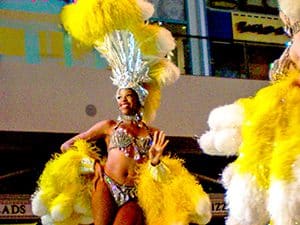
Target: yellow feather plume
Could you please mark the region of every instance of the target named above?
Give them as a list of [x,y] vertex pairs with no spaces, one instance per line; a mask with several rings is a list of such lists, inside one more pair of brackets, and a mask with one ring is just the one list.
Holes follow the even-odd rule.
[[38,185],[37,194],[39,197],[36,202],[47,209],[44,213],[50,214],[52,220],[58,225],[71,224],[79,224],[80,217],[91,216],[91,201],[90,203],[91,195],[92,181],[90,176],[84,175],[81,174],[82,160],[87,158],[98,159],[97,153],[98,149],[89,143],[88,143],[83,140],[77,140],[69,150],[61,154],[55,154],[51,160],[47,163],[43,172],[38,181]]
[[[241,173],[247,173],[251,172],[256,178],[258,184],[264,188],[268,188],[270,182],[269,178],[270,170],[275,171],[276,177],[291,177],[290,171],[285,170],[286,167],[283,164],[293,160],[297,150],[293,146],[297,143],[299,138],[294,134],[299,134],[297,127],[300,121],[300,111],[298,108],[300,92],[298,87],[294,85],[295,79],[300,75],[296,71],[290,73],[288,77],[262,89],[253,98],[241,99],[238,103],[243,105],[244,109],[244,120],[242,128],[242,134],[243,142],[239,150],[239,156],[235,164]],[[288,120],[286,120],[286,115],[290,115]],[[283,140],[287,137],[291,137],[287,140]],[[286,121],[292,121],[287,124]],[[286,160],[282,160],[284,156]]]
[[147,222],[148,225],[153,225],[162,224],[166,225],[177,224],[188,224],[192,222],[199,224],[206,224],[202,222],[205,221],[207,223],[210,219],[210,210],[208,210],[208,214],[198,214],[195,209],[201,204],[206,206],[210,206],[207,195],[203,190],[201,186],[191,174],[187,171],[183,165],[183,160],[165,157],[163,159],[164,164],[172,171],[165,182],[158,182],[153,179],[147,164],[142,165],[139,172],[141,173],[138,183],[138,196],[139,202],[146,214]]
[[102,42],[105,35],[115,30],[121,30],[123,29],[131,31],[135,29],[137,25],[144,23],[141,12],[135,0],[124,0],[120,1],[104,0],[79,0],[74,3],[66,5],[61,12],[61,20],[64,27],[74,38],[88,45],[94,45],[95,41]]
[[168,85],[172,84],[178,80],[180,75],[180,72],[178,68],[173,63],[166,59],[161,59],[157,61],[156,61],[150,65],[150,68],[149,75],[152,79],[153,80],[149,83],[144,84],[144,88],[146,88],[147,89],[149,93],[145,101],[143,113],[143,117],[144,121],[149,122],[153,121],[156,115],[156,112],[160,105],[161,97],[161,88]]
[[143,119],[145,122],[149,122],[153,121],[156,115],[156,112],[160,105],[161,95],[161,91],[158,85],[156,84],[150,83],[148,84],[144,84],[144,87],[147,89],[149,93],[146,99],[144,104],[143,115]]

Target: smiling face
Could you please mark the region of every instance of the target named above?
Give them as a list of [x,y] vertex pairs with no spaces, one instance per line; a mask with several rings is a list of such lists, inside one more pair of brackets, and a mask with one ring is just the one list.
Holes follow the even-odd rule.
[[119,89],[117,92],[116,98],[117,100],[119,109],[122,114],[127,115],[134,115],[139,112],[141,106],[139,102],[137,93],[133,90],[128,88],[126,89]]

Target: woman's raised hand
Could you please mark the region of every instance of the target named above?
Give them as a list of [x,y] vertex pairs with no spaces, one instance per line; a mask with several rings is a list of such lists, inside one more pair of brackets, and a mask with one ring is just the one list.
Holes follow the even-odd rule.
[[153,142],[151,147],[149,151],[149,158],[151,162],[152,165],[155,166],[159,164],[160,163],[160,159],[167,144],[168,144],[169,140],[165,140],[165,133],[162,131],[155,131],[154,133]]

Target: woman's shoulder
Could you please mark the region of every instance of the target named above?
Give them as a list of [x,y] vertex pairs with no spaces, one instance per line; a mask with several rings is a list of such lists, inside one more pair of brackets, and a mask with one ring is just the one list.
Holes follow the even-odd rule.
[[157,127],[147,126],[148,130],[152,133],[154,133],[156,131],[160,131],[160,129],[156,128]]
[[109,126],[114,126],[118,123],[117,122],[116,120],[108,119],[107,120],[99,121],[104,123],[102,124],[105,124]]

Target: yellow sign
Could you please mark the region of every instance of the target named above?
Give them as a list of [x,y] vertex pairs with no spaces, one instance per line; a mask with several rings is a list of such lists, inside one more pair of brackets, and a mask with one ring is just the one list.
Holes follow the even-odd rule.
[[284,33],[283,28],[283,24],[279,17],[277,16],[266,15],[256,14],[237,12],[232,12],[231,15],[232,19],[233,39],[236,40],[250,41],[257,42],[270,43],[283,44],[288,41],[288,37]]

